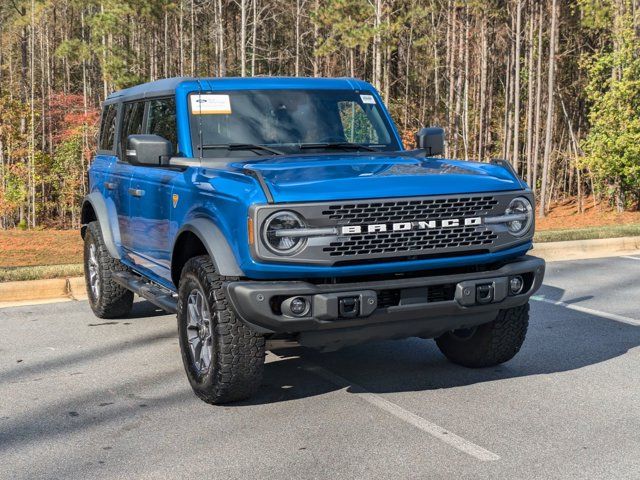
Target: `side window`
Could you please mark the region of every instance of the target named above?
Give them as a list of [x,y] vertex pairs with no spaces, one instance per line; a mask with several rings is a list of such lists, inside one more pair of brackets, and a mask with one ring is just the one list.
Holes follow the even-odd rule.
[[389,139],[380,139],[376,128],[367,114],[359,103],[352,101],[341,101],[337,103],[346,140],[349,142],[361,144],[372,144],[385,143]]
[[[122,126],[120,137],[120,150],[122,154],[126,148],[126,140],[129,135],[140,134],[144,133],[143,132],[144,103],[142,102],[125,103],[124,108]],[[121,159],[125,159],[123,155]]]
[[178,152],[176,123],[176,107],[174,98],[168,98],[164,99],[150,100],[146,129],[146,133],[158,135],[172,142],[174,154]]
[[100,129],[100,132],[98,148],[100,150],[112,151],[114,148],[114,144],[116,127],[117,105],[115,104],[111,104],[104,107]]

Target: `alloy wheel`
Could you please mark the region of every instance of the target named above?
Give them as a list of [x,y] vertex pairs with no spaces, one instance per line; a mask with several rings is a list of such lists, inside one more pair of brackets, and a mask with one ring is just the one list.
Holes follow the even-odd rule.
[[97,248],[95,243],[91,243],[89,247],[88,269],[89,277],[89,282],[92,294],[95,300],[99,300],[100,290],[99,263],[98,261]]
[[196,288],[191,291],[188,297],[187,304],[187,339],[192,363],[198,373],[202,375],[207,373],[211,365],[213,344],[212,337],[212,320],[209,307],[204,295],[200,289]]

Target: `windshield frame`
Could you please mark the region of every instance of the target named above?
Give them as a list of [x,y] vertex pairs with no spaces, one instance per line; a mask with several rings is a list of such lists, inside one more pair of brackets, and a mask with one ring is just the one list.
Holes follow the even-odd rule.
[[[376,152],[366,152],[362,150],[345,148],[342,153],[348,154],[377,153],[387,153],[404,151],[403,145],[393,121],[386,107],[375,90],[342,88],[338,89],[308,88],[258,88],[244,89],[240,88],[195,90],[188,92],[186,100],[190,144],[194,158],[214,158],[223,160],[234,161],[240,158],[246,158],[255,159],[259,157],[272,156],[276,155],[265,152],[258,153],[251,150],[241,151],[235,150],[236,155],[229,155],[229,151],[221,148],[209,152],[222,152],[226,155],[207,155],[207,149],[200,148],[204,140],[205,145],[209,142],[201,138],[201,132],[196,123],[200,115],[191,114],[191,95],[224,95],[260,93],[281,93],[294,92],[317,93],[343,92],[355,95],[370,95],[374,97],[375,101],[374,107],[378,114],[380,121],[380,126],[385,129],[389,136],[389,142],[385,144],[361,143],[355,144],[375,148]],[[306,142],[285,144],[271,143],[258,144],[275,149],[284,146],[293,147],[294,151],[287,151],[283,156],[308,156],[312,151],[314,155],[335,155],[340,149],[319,147],[311,150],[294,147],[300,145],[304,146]]]

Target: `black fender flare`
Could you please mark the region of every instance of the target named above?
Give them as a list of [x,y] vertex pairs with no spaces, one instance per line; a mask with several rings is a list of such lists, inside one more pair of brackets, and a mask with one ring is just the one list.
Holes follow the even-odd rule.
[[95,214],[95,218],[99,223],[105,245],[109,253],[113,258],[120,259],[121,257],[116,244],[115,240],[119,238],[119,231],[113,232],[113,228],[118,228],[117,223],[114,227],[110,221],[109,211],[104,198],[100,192],[94,192],[84,197],[82,208],[82,220],[83,226],[81,232],[84,239],[87,223],[93,219],[88,216],[87,206],[89,205]]
[[214,264],[219,275],[223,276],[242,277],[244,274],[237,263],[236,258],[225,236],[217,225],[211,220],[207,218],[195,218],[185,223],[180,229],[176,235],[172,249],[172,265],[176,254],[176,245],[182,233],[187,232],[193,233],[202,243],[205,247]]

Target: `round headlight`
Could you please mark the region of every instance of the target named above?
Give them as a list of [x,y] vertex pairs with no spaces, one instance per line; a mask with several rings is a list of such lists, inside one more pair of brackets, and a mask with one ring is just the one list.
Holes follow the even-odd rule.
[[515,236],[521,236],[528,232],[533,220],[533,211],[532,206],[529,200],[523,197],[517,197],[511,201],[506,211],[506,215],[518,215],[520,218],[516,220],[509,221],[506,224],[510,233]]
[[295,253],[304,246],[307,238],[298,236],[287,236],[277,232],[283,230],[298,229],[306,227],[302,218],[292,211],[282,211],[272,214],[265,222],[263,228],[263,237],[265,245],[273,252],[280,255],[291,255]]

